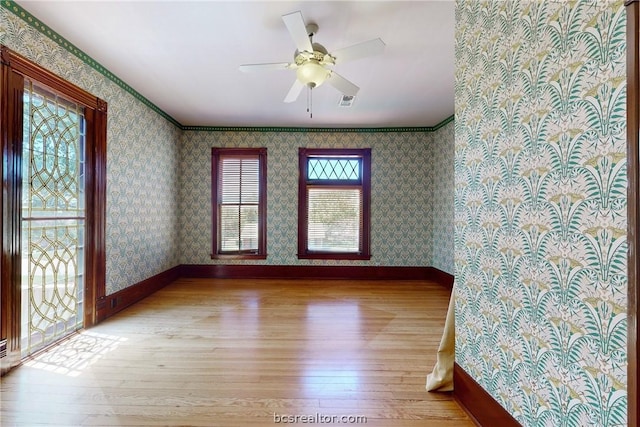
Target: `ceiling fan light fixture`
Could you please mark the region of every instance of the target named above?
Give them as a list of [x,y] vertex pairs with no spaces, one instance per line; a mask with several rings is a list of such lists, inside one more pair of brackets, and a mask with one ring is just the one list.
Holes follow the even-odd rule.
[[313,59],[311,59],[299,66],[296,72],[298,80],[304,84],[313,88],[320,86],[329,76],[329,71],[317,61]]
[[308,101],[308,109],[311,114],[311,89],[319,86],[328,80],[329,84],[346,96],[354,97],[360,91],[357,86],[334,71],[332,67],[339,63],[381,53],[384,49],[385,45],[381,39],[374,39],[334,51],[330,54],[325,47],[320,44],[313,42],[313,37],[319,29],[317,24],[306,24],[300,11],[281,16],[296,46],[292,63],[270,63],[241,65],[239,70],[247,72],[254,70],[270,70],[274,69],[285,70],[296,70],[297,77],[283,101],[289,103],[294,102],[305,87],[307,87]]

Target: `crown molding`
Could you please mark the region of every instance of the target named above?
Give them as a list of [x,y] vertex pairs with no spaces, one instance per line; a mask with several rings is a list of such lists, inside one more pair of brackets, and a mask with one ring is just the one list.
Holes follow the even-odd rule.
[[308,127],[270,127],[212,126],[183,126],[181,130],[190,131],[217,132],[311,132],[333,132],[348,133],[407,132],[435,132],[455,119],[453,114],[436,125],[424,127],[392,127],[364,128],[360,127],[356,128]]
[[431,128],[431,131],[436,131],[448,124],[454,121],[455,115],[452,115],[442,121]]
[[350,128],[312,127],[308,128],[304,127],[237,127],[215,126],[183,126],[182,130],[189,131],[220,132],[293,132],[316,133],[328,132],[351,133],[393,132],[429,132],[433,131],[434,127],[395,127],[373,128]]

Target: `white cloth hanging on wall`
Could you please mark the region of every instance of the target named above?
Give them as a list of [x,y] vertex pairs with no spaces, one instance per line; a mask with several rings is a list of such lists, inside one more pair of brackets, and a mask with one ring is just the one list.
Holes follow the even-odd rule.
[[454,390],[453,374],[455,358],[455,322],[454,291],[452,290],[448,309],[446,317],[444,330],[438,350],[436,364],[433,369],[432,373],[427,375],[426,387],[427,391],[438,391],[442,392]]

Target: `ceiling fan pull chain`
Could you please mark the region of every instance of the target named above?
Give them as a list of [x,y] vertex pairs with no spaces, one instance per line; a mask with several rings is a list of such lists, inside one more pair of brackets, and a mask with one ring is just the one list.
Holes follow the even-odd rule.
[[310,119],[311,118],[313,117],[312,108],[312,94],[313,86],[311,85],[307,85],[307,111],[310,115]]

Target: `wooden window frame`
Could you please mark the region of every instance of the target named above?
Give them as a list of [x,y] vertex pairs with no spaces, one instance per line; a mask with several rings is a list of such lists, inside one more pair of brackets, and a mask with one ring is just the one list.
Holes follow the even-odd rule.
[[[263,147],[259,148],[233,148],[213,147],[211,150],[211,192],[212,196],[211,200],[212,212],[212,246],[211,259],[242,259],[246,260],[267,259],[267,187],[266,183],[267,171],[267,149]],[[240,252],[236,253],[221,252],[219,246],[219,198],[220,194],[218,186],[219,164],[221,156],[249,156],[258,156],[260,169],[259,176],[258,230],[258,247],[257,252],[253,253]]]
[[85,277],[83,321],[85,328],[95,325],[98,320],[97,313],[100,301],[104,301],[106,290],[106,155],[107,133],[107,102],[78,87],[16,53],[4,45],[0,45],[1,72],[0,77],[0,140],[3,162],[0,168],[3,184],[0,200],[2,207],[2,219],[0,223],[2,234],[0,257],[0,310],[0,339],[7,338],[7,360],[0,363],[0,372],[5,373],[20,362],[20,290],[21,262],[20,258],[21,234],[22,130],[22,100],[24,89],[24,79],[28,78],[84,107],[87,131],[86,138],[86,170]]
[[[299,148],[299,181],[298,204],[298,259],[347,260],[370,260],[371,256],[370,247],[370,211],[371,189],[371,148],[357,149],[332,149],[310,148]],[[362,190],[362,228],[360,236],[361,252],[344,252],[310,251],[308,247],[308,188],[315,186],[329,187],[333,186],[358,187]],[[356,156],[361,159],[362,169],[361,181],[358,185],[328,181],[316,182],[307,179],[307,166],[309,157],[320,157],[322,156]]]

